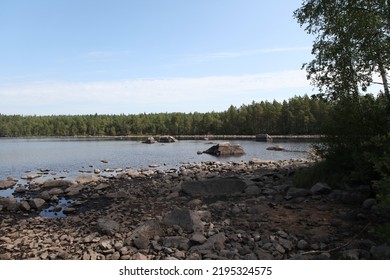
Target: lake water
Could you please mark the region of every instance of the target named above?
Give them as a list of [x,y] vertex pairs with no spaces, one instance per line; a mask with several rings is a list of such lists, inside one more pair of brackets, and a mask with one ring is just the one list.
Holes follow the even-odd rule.
[[[136,141],[114,140],[89,140],[85,138],[35,138],[31,139],[17,138],[0,138],[0,180],[4,180],[8,177],[19,179],[27,172],[38,173],[41,169],[49,170],[48,176],[61,176],[72,179],[79,175],[81,170],[92,171],[96,168],[103,170],[109,168],[115,169],[120,168],[130,168],[134,169],[147,168],[151,165],[160,165],[160,169],[176,168],[185,163],[196,163],[208,161],[218,161],[222,162],[235,161],[248,161],[254,158],[259,158],[265,160],[279,160],[303,157],[307,155],[304,151],[310,149],[311,143],[303,142],[283,142],[273,143],[257,142],[253,140],[232,140],[228,142],[241,144],[247,154],[239,157],[216,157],[206,154],[197,155],[197,151],[203,151],[217,143],[225,141],[216,141],[210,142],[198,140],[183,140],[173,143],[165,143],[145,144]],[[281,145],[285,148],[294,152],[281,152],[265,150],[266,148],[276,144]]]

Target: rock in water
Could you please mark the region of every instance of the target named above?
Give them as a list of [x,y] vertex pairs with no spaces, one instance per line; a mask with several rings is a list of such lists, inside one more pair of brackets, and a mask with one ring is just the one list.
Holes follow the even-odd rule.
[[205,153],[210,154],[218,156],[240,156],[244,154],[245,154],[244,149],[238,144],[233,144],[229,142],[224,142],[213,146],[207,150],[202,153]]

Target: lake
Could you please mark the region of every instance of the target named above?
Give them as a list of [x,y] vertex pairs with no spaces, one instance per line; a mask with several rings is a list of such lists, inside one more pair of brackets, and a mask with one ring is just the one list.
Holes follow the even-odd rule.
[[[108,140],[81,138],[0,138],[0,180],[4,180],[8,177],[19,179],[27,172],[37,173],[41,170],[46,170],[50,173],[46,176],[60,176],[72,179],[81,174],[80,171],[92,171],[96,168],[102,170],[109,168],[115,169],[120,168],[130,168],[134,169],[147,168],[151,165],[159,165],[161,169],[177,168],[184,163],[196,163],[208,161],[218,161],[222,162],[235,161],[248,161],[254,158],[259,158],[265,160],[280,160],[305,157],[312,143],[304,142],[281,142],[275,143],[257,142],[253,140],[232,140],[228,142],[240,144],[247,154],[239,157],[216,157],[206,154],[197,155],[197,151],[204,151],[216,143],[225,142],[216,140],[211,143],[203,140],[183,140],[173,143],[166,143],[144,144],[138,141],[118,140]],[[270,151],[265,148],[277,144],[291,151]]]

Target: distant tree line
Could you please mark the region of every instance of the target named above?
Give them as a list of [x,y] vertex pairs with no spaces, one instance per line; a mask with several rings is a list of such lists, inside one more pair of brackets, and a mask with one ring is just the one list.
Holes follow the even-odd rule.
[[176,135],[194,135],[217,134],[252,135],[260,133],[277,134],[319,134],[323,123],[326,119],[332,105],[318,98],[305,96],[301,97],[295,97],[281,103],[276,101],[270,102],[266,101],[256,102],[238,107],[231,106],[224,112],[192,113],[159,113],[122,115],[63,115],[41,116],[0,115],[0,137],[62,136],[115,136],[138,135],[161,135],[165,134]]

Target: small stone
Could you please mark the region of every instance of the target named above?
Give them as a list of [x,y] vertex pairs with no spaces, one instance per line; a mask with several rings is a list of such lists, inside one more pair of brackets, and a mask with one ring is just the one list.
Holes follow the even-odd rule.
[[307,250],[309,247],[308,241],[307,243],[305,240],[299,240],[297,244],[297,248],[301,250]]
[[32,208],[34,209],[38,209],[42,208],[45,203],[45,200],[40,198],[35,198],[31,200],[30,199],[29,203],[31,207]]
[[137,253],[133,255],[132,259],[135,260],[148,260],[148,257],[144,255],[141,253],[137,252]]
[[134,246],[138,249],[147,249],[149,246],[149,240],[146,238],[142,236],[138,236],[133,239]]

